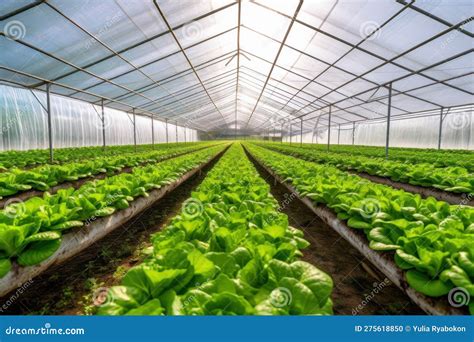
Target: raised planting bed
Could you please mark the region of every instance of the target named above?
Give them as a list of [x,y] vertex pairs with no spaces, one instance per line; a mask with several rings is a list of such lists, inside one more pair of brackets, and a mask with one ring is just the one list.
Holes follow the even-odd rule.
[[58,249],[51,256],[37,264],[30,266],[21,266],[14,261],[10,271],[2,278],[0,278],[0,297],[4,296],[21,285],[37,276],[52,266],[60,264],[86,248],[149,207],[154,203],[204,168],[222,155],[228,147],[224,148],[195,168],[184,173],[174,181],[157,189],[149,191],[147,197],[139,197],[129,203],[129,207],[117,211],[111,215],[103,217],[90,217],[87,221],[84,227],[76,228],[66,233],[62,237],[62,242]]
[[472,204],[474,193],[474,177],[466,168],[459,166],[436,167],[429,163],[413,164],[395,160],[336,153],[295,146],[291,146],[268,143],[264,144],[258,146],[322,165],[330,165],[347,172],[356,174],[379,183],[390,185],[398,189],[402,188],[408,191],[418,193],[424,197],[432,196],[439,200],[445,201],[451,204]]
[[[134,166],[126,166],[117,170],[108,172],[100,172],[83,177],[73,181],[67,181],[51,187],[46,190],[38,190],[32,189],[18,192],[9,196],[5,196],[0,199],[0,207],[5,207],[6,204],[13,202],[23,201],[36,196],[42,196],[45,191],[47,191],[52,194],[56,193],[58,190],[63,189],[72,188],[76,189],[80,187],[85,183],[89,181],[98,180],[123,173],[131,173],[136,166],[142,166],[154,163],[158,163],[169,159],[174,158],[210,147],[211,145],[206,146],[197,146],[194,148],[191,146],[184,150],[182,146],[180,149],[175,148],[170,149],[169,153],[162,153],[166,151],[158,152],[155,158],[140,162],[139,162]],[[52,167],[58,167],[53,165]]]
[[437,298],[429,297],[418,292],[409,286],[406,280],[405,272],[398,267],[393,260],[393,253],[386,252],[382,253],[370,248],[366,237],[358,231],[351,228],[342,220],[338,219],[336,214],[326,206],[321,204],[315,205],[309,197],[300,196],[297,190],[290,184],[284,181],[281,177],[255,157],[252,154],[248,149],[245,150],[252,161],[257,164],[269,174],[273,177],[274,181],[280,183],[292,193],[329,226],[337,232],[364,256],[391,281],[404,292],[415,303],[424,311],[429,314],[438,315],[464,315],[469,314],[465,308],[456,308],[450,305],[448,301],[445,297]]

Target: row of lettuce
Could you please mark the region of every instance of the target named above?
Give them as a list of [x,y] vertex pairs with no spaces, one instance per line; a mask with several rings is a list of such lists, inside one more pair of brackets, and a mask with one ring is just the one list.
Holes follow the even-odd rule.
[[147,258],[139,265],[134,267],[127,272],[120,284],[109,289],[106,302],[99,308],[99,314],[107,315],[288,315],[332,314],[332,302],[330,298],[333,284],[329,276],[312,265],[299,260],[302,255],[301,250],[310,244],[303,238],[302,232],[288,225],[288,217],[279,212],[278,203],[269,193],[269,187],[246,157],[240,145],[233,145],[209,173],[189,199],[184,202],[182,210],[164,229],[151,237],[152,245],[147,251]]
[[[184,143],[171,143],[169,144],[157,144],[153,146],[149,144],[136,146],[132,145],[108,146],[105,149],[101,146],[62,148],[54,149],[54,164],[59,164],[86,159],[95,158],[98,156],[111,156],[122,155],[126,153],[144,152],[165,147],[184,145]],[[50,163],[49,149],[35,149],[33,150],[16,150],[4,151],[0,153],[0,172],[11,168],[21,168]]]
[[211,147],[171,159],[166,160],[160,163],[134,168],[132,173],[124,173],[101,180],[96,180],[88,182],[76,190],[72,188],[59,190],[56,194],[52,195],[47,192],[41,197],[34,197],[24,202],[18,202],[10,204],[0,211],[0,278],[5,276],[11,269],[13,260],[21,266],[29,266],[37,264],[50,257],[60,247],[62,235],[72,228],[86,226],[92,223],[99,217],[111,215],[117,210],[127,208],[134,199],[141,196],[148,196],[148,192],[162,187],[175,181],[184,174],[211,158],[224,149],[224,145]]
[[45,164],[28,170],[16,168],[12,168],[7,171],[0,173],[0,198],[14,195],[21,192],[27,191],[32,189],[42,191],[46,191],[59,184],[97,175],[102,173],[107,174],[118,172],[127,167],[133,167],[147,163],[154,163],[166,158],[204,148],[211,146],[211,143],[194,143],[186,145],[181,145],[163,146],[159,149],[150,151],[133,153],[133,152],[115,156],[105,156],[57,165]]
[[341,153],[330,153],[313,148],[293,146],[275,143],[267,143],[259,145],[300,158],[318,163],[325,163],[336,167],[342,170],[362,172],[372,175],[389,178],[395,181],[426,187],[433,187],[447,192],[462,193],[474,193],[474,173],[463,167],[459,166],[453,166],[437,167],[433,164],[419,162],[414,164],[390,159],[370,157]]
[[334,211],[339,219],[346,221],[348,226],[365,233],[371,248],[378,251],[393,251],[395,263],[405,272],[407,283],[414,289],[430,297],[445,297],[453,288],[460,288],[470,296],[469,310],[474,314],[474,251],[474,208],[469,206],[451,205],[431,198],[423,199],[418,195],[371,182],[358,176],[349,174],[331,166],[317,164],[272,151],[250,143],[247,147],[251,154],[295,188],[301,196],[306,196],[316,204],[324,204]]
[[[434,165],[436,167],[459,166],[464,168],[471,172],[474,172],[474,152],[466,150],[443,150],[393,147],[390,148],[389,159],[415,164],[420,163],[426,163]],[[368,157],[385,158],[385,148],[376,146],[341,145],[330,145],[331,152],[345,154],[358,155]],[[327,150],[327,145],[313,144],[303,144],[303,147],[315,150]]]

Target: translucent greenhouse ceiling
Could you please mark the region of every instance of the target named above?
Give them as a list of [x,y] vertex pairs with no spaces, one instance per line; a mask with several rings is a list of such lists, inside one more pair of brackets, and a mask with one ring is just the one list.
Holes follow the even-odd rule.
[[365,123],[371,121],[385,121],[389,111],[392,118],[421,116],[425,113],[454,113],[472,118],[474,61],[473,54],[473,0],[406,1],[402,0],[273,0],[239,1],[217,0],[139,0],[40,1],[28,0],[1,0],[0,5],[2,35],[0,39],[0,81],[5,84],[42,90],[49,84],[53,93],[108,107],[169,120],[202,131],[231,130],[276,131],[313,133],[322,128]]

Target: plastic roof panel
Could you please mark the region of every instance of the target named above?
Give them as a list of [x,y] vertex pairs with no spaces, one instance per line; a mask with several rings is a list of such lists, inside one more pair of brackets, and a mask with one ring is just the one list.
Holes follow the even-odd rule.
[[[356,44],[375,27],[380,25],[401,8],[395,1],[387,0],[380,0],[376,1],[370,0],[361,1],[345,0],[335,2],[334,1],[310,2],[307,3],[314,3],[303,8],[302,13],[299,17],[302,21],[310,24],[315,27],[321,28],[324,32],[341,38],[351,43]],[[316,24],[312,19],[317,18]]]
[[[314,78],[322,72],[327,68],[327,64],[321,62],[304,54],[302,54],[292,49],[285,47],[279,60],[278,64],[283,67],[290,69],[295,72],[308,78]],[[292,57],[288,58],[288,62],[285,64],[285,53]]]
[[0,4],[0,16],[10,13],[29,5],[35,2],[35,0],[3,0]]
[[[211,16],[206,17],[199,20],[191,21],[184,24],[185,25],[175,32],[178,39],[184,48],[188,47],[202,41],[210,38],[221,33],[232,29],[238,26],[237,6],[231,6],[220,11]],[[236,40],[232,41],[236,44]]]
[[[241,23],[246,27],[250,28],[276,40],[281,41],[290,22],[290,20],[283,16],[275,13],[261,6],[250,2],[244,2],[242,5],[242,19]],[[295,8],[297,2],[293,1],[285,1],[289,7]],[[267,24],[271,21],[271,25]]]
[[379,66],[381,62],[379,58],[374,57],[371,55],[360,50],[354,49],[347,54],[347,56],[336,63],[335,66],[345,70],[349,70],[354,73],[359,74],[363,74]]
[[134,48],[128,50],[120,54],[128,61],[133,61],[133,63],[136,67],[140,67],[158,60],[159,59],[179,51],[177,46],[172,37],[171,34],[167,33],[156,38],[148,42],[141,44]]
[[450,23],[454,24],[462,21],[467,19],[469,13],[472,13],[473,7],[472,1],[468,0],[456,0],[456,6],[453,6],[453,0],[438,0],[436,1],[423,1],[415,3],[415,7],[417,7],[434,15]]
[[152,81],[143,74],[138,71],[134,71],[118,77],[114,79],[115,84],[122,85],[122,86],[127,87],[133,90],[138,90],[144,87],[149,84]]
[[409,74],[410,72],[404,69],[399,67],[392,64],[386,64],[382,66],[364,76],[367,79],[378,84],[383,84],[389,82],[390,80],[397,79],[401,77]]
[[474,68],[474,53],[472,52],[461,57],[454,59],[450,61],[436,66],[425,71],[424,70],[424,74],[437,79],[443,80],[445,79],[463,75],[470,72],[473,72]]
[[[63,84],[68,85],[72,87],[77,87],[82,89],[86,89],[91,87],[101,82],[100,78],[92,77],[87,73],[80,71],[78,72],[73,73],[70,75],[65,77],[61,77],[59,81]],[[75,91],[70,91],[68,92],[72,93]]]
[[26,43],[34,45],[35,47],[78,66],[83,66],[109,54],[108,50],[93,40],[85,33],[78,29],[65,18],[52,9],[45,2],[31,10],[17,14],[14,18],[25,26],[25,33],[22,39]]
[[30,85],[37,83],[37,80],[33,78],[25,76],[3,69],[0,68],[0,79],[5,80],[7,80],[16,83]]
[[44,89],[49,81],[52,92],[99,104],[102,98],[108,107],[162,117],[189,127],[226,129],[234,127],[236,121],[241,129],[264,130],[281,123],[274,119],[290,119],[299,127],[301,117],[307,130],[313,129],[317,122],[327,124],[327,114],[331,105],[335,124],[372,119],[382,119],[387,115],[388,87],[392,86],[392,114],[400,115],[446,107],[472,104],[474,60],[471,54],[473,21],[468,16],[472,11],[472,2],[468,0],[450,1],[444,0],[411,2],[384,0],[275,1],[271,0],[153,0],[133,1],[121,0],[83,1],[50,0],[30,7],[31,1],[17,1],[5,0],[0,5],[1,16],[19,10],[7,19],[4,28],[5,36],[0,36],[0,82]]
[[[72,1],[55,0],[49,1],[54,7],[101,41],[114,50],[118,51],[135,44],[144,39],[149,38],[165,31],[166,27],[158,14],[153,9],[153,4],[149,1],[128,1],[124,0],[112,1]],[[91,39],[90,45],[96,45],[100,46],[100,44]],[[101,16],[101,20],[91,20],[91,18],[96,18],[99,13]]]
[[195,65],[203,63],[209,60],[237,50],[237,46],[236,42],[237,38],[237,34],[236,29],[232,31],[228,32],[223,35],[216,37],[201,44],[190,48],[186,50],[186,54],[190,59],[194,66]]
[[173,0],[163,0],[158,2],[159,5],[169,21],[172,27],[173,27],[195,21],[195,18],[220,8],[230,5],[235,4],[235,1],[229,0],[214,0],[206,1],[184,0],[177,1]]
[[240,46],[243,50],[253,54],[259,57],[264,59],[271,60],[276,54],[279,48],[280,44],[272,39],[260,34],[250,30],[245,27],[242,27],[241,32],[241,42]]
[[288,38],[288,45],[305,52],[310,55],[314,56],[323,61],[329,63],[333,63],[343,54],[349,51],[350,46],[334,39],[326,35],[315,32],[314,30],[304,25],[297,23],[295,23]]
[[447,81],[446,83],[453,85],[466,90],[474,94],[474,76],[472,73],[471,75],[455,79],[451,81]]
[[[406,50],[427,40],[446,29],[444,25],[410,9],[406,9],[396,18],[383,27],[368,40],[361,44],[361,48],[370,50],[377,46],[381,48],[375,48],[375,53],[384,58],[392,58]],[[382,23],[377,23],[373,27],[378,27]]]
[[[426,66],[435,64],[448,58],[459,54],[466,50],[466,47],[474,47],[472,38],[470,38],[463,34],[454,33],[450,34],[446,34],[430,42],[410,53],[398,59],[397,62],[398,62],[413,69],[417,69],[421,66]],[[410,61],[421,61],[420,64],[410,64]]]
[[55,78],[67,72],[75,70],[74,68],[36,51],[32,51],[26,46],[19,44],[12,40],[2,36],[0,36],[0,65],[21,71],[33,74],[33,75],[50,79]]
[[140,69],[154,80],[158,80],[166,78],[178,73],[188,70],[189,66],[185,58],[182,54],[178,54],[166,58],[144,67]]

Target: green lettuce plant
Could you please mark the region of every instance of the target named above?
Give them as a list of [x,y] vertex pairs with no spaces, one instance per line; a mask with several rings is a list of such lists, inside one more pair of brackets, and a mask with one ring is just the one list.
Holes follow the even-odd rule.
[[310,162],[281,154],[250,143],[247,148],[258,160],[271,169],[287,182],[294,186],[300,195],[308,197],[316,204],[324,204],[334,211],[338,218],[345,221],[349,227],[362,231],[366,236],[371,248],[382,252],[393,251],[395,263],[406,272],[406,278],[409,285],[416,290],[428,296],[435,297],[446,296],[453,288],[460,287],[472,294],[474,279],[474,208],[469,206],[453,205],[432,198],[422,199],[420,195],[407,192],[369,181],[358,176],[346,173],[332,166]]
[[72,188],[59,190],[54,196],[45,191],[44,197],[34,197],[24,202],[14,203],[0,211],[0,278],[10,272],[12,260],[16,260],[20,266],[28,266],[37,264],[51,256],[60,247],[62,234],[74,228],[87,225],[97,218],[112,215],[116,210],[125,209],[135,198],[148,195],[149,191],[160,188],[173,182],[186,173],[217,154],[225,146],[217,146],[208,148],[159,163],[141,167],[136,167],[131,174],[121,174],[100,180],[88,182],[76,190]]
[[[182,213],[174,218],[162,231],[152,236],[153,246],[148,258],[141,264],[130,269],[120,284],[109,289],[106,303],[99,308],[99,314],[106,315],[325,315],[332,313],[332,303],[330,297],[333,283],[329,276],[312,265],[298,260],[302,256],[301,249],[308,246],[302,232],[288,225],[288,218],[278,210],[278,203],[269,193],[269,187],[243,153],[242,147],[233,145],[209,173],[190,199],[184,203]],[[197,210],[190,210],[187,205],[197,206]]]
[[[474,174],[472,169],[468,169],[460,166],[447,166],[439,167],[434,164],[418,162],[413,164],[404,161],[358,155],[353,155],[342,153],[330,153],[306,147],[302,147],[268,143],[258,145],[282,153],[306,160],[331,165],[343,170],[361,172],[382,177],[386,177],[398,182],[407,183],[420,186],[436,188],[447,192],[464,193],[474,193]],[[458,158],[464,159],[462,155]]]

